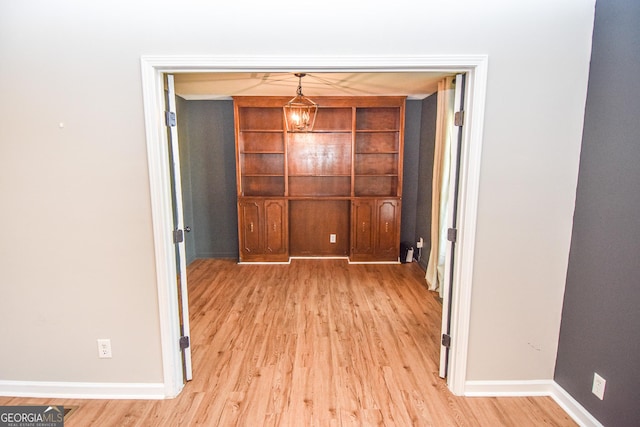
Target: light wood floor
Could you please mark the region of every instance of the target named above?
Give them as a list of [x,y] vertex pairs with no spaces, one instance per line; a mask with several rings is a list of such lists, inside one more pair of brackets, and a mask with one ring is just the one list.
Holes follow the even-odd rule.
[[438,375],[440,307],[435,294],[426,290],[422,271],[416,264],[394,265],[350,265],[344,260],[293,260],[291,265],[238,265],[232,260],[198,260],[189,267],[190,306],[194,378],[176,399],[158,401],[27,399],[0,398],[0,405],[33,404],[61,404],[78,407],[65,424],[69,426],[176,426],[180,425],[237,426],[571,426],[577,425],[548,397],[524,398],[466,398],[453,396]]

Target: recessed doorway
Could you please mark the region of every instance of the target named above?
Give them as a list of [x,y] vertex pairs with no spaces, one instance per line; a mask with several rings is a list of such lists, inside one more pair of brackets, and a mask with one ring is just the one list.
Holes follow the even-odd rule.
[[449,387],[454,393],[463,394],[466,371],[466,350],[468,339],[470,298],[479,172],[487,58],[483,56],[471,56],[392,58],[323,58],[319,59],[279,58],[163,57],[154,56],[142,58],[143,83],[148,154],[158,280],[159,309],[160,315],[165,389],[167,396],[175,396],[182,388],[180,353],[176,351],[175,340],[179,339],[179,332],[176,326],[178,315],[177,298],[175,294],[175,259],[172,242],[167,231],[171,229],[170,195],[168,191],[169,179],[166,173],[168,161],[165,150],[166,132],[162,123],[163,109],[163,91],[162,78],[164,73],[178,73],[202,71],[211,72],[256,72],[313,70],[317,72],[329,72],[354,71],[359,73],[396,72],[406,73],[421,72],[465,72],[469,76],[467,114],[469,121],[463,138],[460,195],[459,223],[464,237],[459,240],[454,278],[457,290],[453,303],[452,327],[455,332],[452,338],[453,351],[449,374]]

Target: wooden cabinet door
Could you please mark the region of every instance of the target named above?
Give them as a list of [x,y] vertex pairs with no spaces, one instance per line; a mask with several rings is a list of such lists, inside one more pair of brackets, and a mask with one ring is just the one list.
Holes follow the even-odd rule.
[[378,200],[376,204],[376,232],[375,253],[377,259],[392,261],[396,261],[399,256],[399,247],[398,228],[400,216],[399,213],[399,200]]
[[287,208],[286,201],[282,200],[266,200],[264,203],[264,211],[265,243],[265,248],[266,254],[284,254],[288,252],[287,237],[288,233]]
[[375,213],[373,200],[355,200],[352,205],[352,256],[355,258],[361,258],[374,255],[374,215]]
[[262,207],[260,202],[251,200],[252,201],[243,201],[239,202],[239,224],[241,232],[240,235],[240,246],[241,256],[244,255],[250,256],[259,254],[263,252],[261,214]]

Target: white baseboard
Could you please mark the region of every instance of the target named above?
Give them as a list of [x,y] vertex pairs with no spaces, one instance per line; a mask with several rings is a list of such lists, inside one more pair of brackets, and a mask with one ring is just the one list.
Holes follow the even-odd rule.
[[165,385],[161,383],[99,383],[77,382],[51,382],[29,381],[10,381],[0,380],[0,396],[44,398],[68,398],[91,399],[164,399],[168,397],[165,393]]
[[555,382],[553,382],[553,391],[551,395],[558,405],[564,409],[573,419],[578,424],[585,427],[605,427],[594,417],[578,402],[561,387]]
[[594,417],[578,402],[553,380],[532,380],[530,381],[467,381],[465,384],[465,396],[474,397],[504,397],[509,396],[513,397],[530,396],[550,396],[575,422],[584,427],[603,427],[603,425]]
[[520,396],[550,396],[553,390],[552,386],[554,382],[551,380],[531,380],[529,381],[467,381],[465,384],[465,396],[482,397],[511,396],[515,397]]
[[[68,382],[5,381],[0,379],[0,396],[44,398],[112,399],[165,399],[165,385],[161,383],[102,383]],[[586,427],[605,427],[578,402],[553,380],[533,380],[531,381],[466,381],[465,386],[465,396],[471,397],[538,396],[550,396],[575,421],[580,425]]]

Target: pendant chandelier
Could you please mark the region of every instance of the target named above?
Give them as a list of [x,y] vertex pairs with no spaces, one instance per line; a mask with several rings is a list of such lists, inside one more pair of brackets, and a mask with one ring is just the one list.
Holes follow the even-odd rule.
[[302,91],[301,80],[307,74],[301,73],[296,73],[295,76],[299,78],[299,83],[297,89],[297,95],[286,104],[283,106],[286,127],[289,132],[308,132],[312,130],[315,121],[318,105],[308,98],[303,95]]

